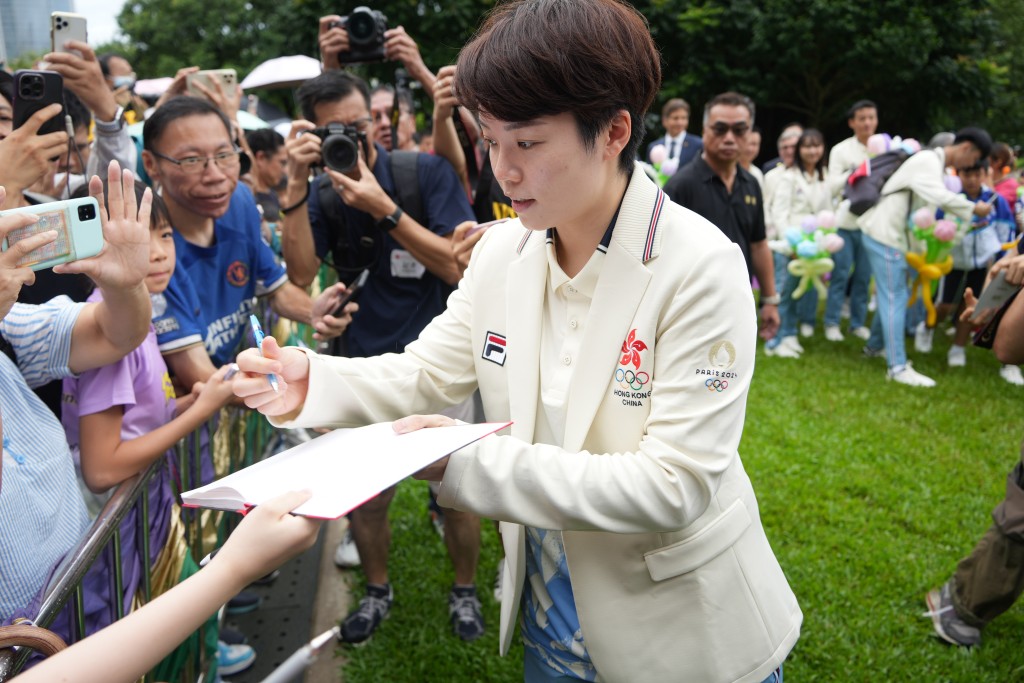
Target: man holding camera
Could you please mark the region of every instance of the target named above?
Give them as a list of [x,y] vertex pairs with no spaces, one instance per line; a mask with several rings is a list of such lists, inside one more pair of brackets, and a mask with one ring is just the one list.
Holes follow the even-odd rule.
[[[360,295],[360,306],[345,336],[347,356],[361,357],[401,351],[437,315],[445,310],[447,296],[461,277],[451,253],[450,236],[457,224],[471,220],[473,215],[455,172],[445,160],[431,155],[387,152],[377,141],[377,123],[370,115],[370,92],[365,82],[342,71],[327,71],[301,87],[297,95],[306,120],[294,123],[287,145],[289,153],[289,184],[282,201],[284,218],[283,249],[290,279],[301,287],[310,285],[324,259],[338,271],[339,279],[350,283],[365,269],[371,273]],[[351,530],[367,579],[367,594],[342,624],[342,639],[356,643],[369,638],[390,609],[393,597],[387,571],[390,537],[387,510],[394,493],[393,487],[351,513]],[[479,551],[479,518],[465,512],[445,511],[445,541],[455,569],[455,583],[448,601],[454,631],[465,640],[475,640],[485,630],[473,583]],[[311,166],[323,166],[325,172],[307,184]],[[354,165],[348,155],[355,151]]]

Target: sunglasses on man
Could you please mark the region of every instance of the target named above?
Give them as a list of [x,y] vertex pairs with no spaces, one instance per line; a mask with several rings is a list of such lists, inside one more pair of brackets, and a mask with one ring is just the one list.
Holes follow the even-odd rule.
[[745,122],[739,122],[731,124],[723,122],[717,122],[709,126],[712,133],[717,137],[723,137],[731,131],[735,137],[740,138],[746,135],[750,130],[749,124]]

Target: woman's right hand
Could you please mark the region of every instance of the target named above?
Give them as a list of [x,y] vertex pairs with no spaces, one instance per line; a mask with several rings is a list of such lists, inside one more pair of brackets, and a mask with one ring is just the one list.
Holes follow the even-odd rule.
[[[263,355],[256,349],[247,349],[235,358],[241,372],[233,379],[233,392],[243,400],[245,405],[268,416],[280,416],[298,412],[304,404],[308,390],[309,372],[309,362],[305,353],[294,347],[280,348],[273,336],[264,338],[262,346]],[[269,377],[272,373],[275,377],[277,392],[273,388]]]

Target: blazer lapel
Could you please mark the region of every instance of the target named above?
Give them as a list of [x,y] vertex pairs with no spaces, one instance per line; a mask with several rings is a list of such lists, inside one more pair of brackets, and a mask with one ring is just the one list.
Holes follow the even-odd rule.
[[571,451],[581,449],[600,404],[606,397],[609,385],[619,361],[621,345],[629,333],[631,324],[652,275],[644,265],[613,240],[606,255],[586,325],[586,331],[580,347],[579,363],[573,375],[569,396],[563,447]]
[[539,392],[539,361],[544,294],[547,277],[547,262],[544,249],[544,232],[536,232],[529,237],[520,257],[509,265],[506,298],[506,309],[508,348],[506,366],[508,385],[510,412],[516,419],[511,429],[512,435],[519,439],[529,442],[533,441]]

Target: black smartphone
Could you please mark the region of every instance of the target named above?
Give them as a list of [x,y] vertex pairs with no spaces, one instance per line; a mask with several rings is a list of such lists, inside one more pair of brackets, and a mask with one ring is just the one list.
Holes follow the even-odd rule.
[[[14,76],[13,127],[16,129],[23,125],[30,117],[40,110],[54,103],[60,104],[63,110],[63,77],[56,72],[36,70],[17,70]],[[42,135],[65,130],[64,116],[60,114],[43,123],[37,134]]]
[[348,286],[348,290],[332,313],[331,316],[339,316],[343,311],[344,307],[356,297],[365,284],[370,274],[370,269],[364,269],[351,285]]

